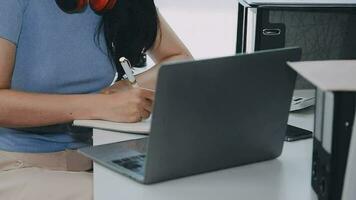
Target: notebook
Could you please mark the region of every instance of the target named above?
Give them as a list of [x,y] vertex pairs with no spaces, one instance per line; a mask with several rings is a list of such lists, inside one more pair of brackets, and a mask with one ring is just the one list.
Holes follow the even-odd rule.
[[151,124],[151,118],[147,119],[140,122],[134,123],[122,123],[112,122],[100,120],[77,120],[73,122],[74,127],[75,126],[79,126],[93,128],[108,130],[113,130],[117,132],[131,133],[140,134],[147,134],[150,132]]

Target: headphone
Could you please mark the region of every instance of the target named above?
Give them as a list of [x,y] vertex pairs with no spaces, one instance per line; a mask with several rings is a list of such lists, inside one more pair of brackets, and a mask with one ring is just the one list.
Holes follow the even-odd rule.
[[[83,11],[86,7],[88,3],[88,0],[55,0],[59,8],[63,11],[67,13],[77,13]],[[89,4],[92,10],[98,14],[102,14],[112,9],[116,5],[117,1],[118,0],[89,0]]]

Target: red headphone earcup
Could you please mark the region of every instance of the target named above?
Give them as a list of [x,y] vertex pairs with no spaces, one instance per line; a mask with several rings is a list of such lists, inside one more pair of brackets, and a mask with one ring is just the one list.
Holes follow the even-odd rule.
[[93,10],[98,13],[102,13],[111,9],[114,7],[117,1],[118,0],[89,0],[90,6],[92,9]]
[[87,0],[79,0],[78,6],[77,9],[78,11],[82,11],[87,5]]

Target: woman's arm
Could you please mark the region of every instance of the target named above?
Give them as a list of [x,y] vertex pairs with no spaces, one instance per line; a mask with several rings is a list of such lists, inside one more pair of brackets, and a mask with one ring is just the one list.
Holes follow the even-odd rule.
[[15,60],[16,46],[12,43],[4,39],[0,38],[0,127],[10,127],[15,128],[43,126],[69,122],[78,119],[99,119],[122,122],[131,122],[138,121],[149,116],[151,110],[154,93],[141,89],[130,89],[113,94],[107,95],[98,94],[78,95],[59,95],[37,94],[11,90],[11,79]]
[[0,127],[18,128],[31,127],[44,126],[69,122],[78,119],[93,119],[95,115],[95,111],[92,106],[99,100],[99,95],[86,95],[85,97],[82,95],[56,95],[34,94],[23,92],[13,91],[9,89],[0,89]]
[[[162,16],[158,12],[159,16],[160,25],[155,43],[153,48],[148,51],[149,56],[153,59],[156,64],[155,66],[141,74],[136,77],[138,82],[141,87],[150,89],[154,90],[156,87],[156,83],[159,69],[162,64],[168,62],[172,61],[189,60],[193,60],[193,57],[187,48],[172,29]],[[101,93],[107,94],[111,94],[119,91],[124,90],[130,87],[130,83],[126,80],[121,80],[112,86],[104,89]]]
[[157,38],[154,47],[148,51],[149,56],[153,59],[156,64],[154,67],[144,73],[137,76],[138,81],[140,86],[151,89],[155,89],[157,77],[160,66],[164,63],[172,61],[188,60],[192,60],[193,58],[191,54],[187,48],[172,29],[163,17],[159,14],[160,27],[159,28]]

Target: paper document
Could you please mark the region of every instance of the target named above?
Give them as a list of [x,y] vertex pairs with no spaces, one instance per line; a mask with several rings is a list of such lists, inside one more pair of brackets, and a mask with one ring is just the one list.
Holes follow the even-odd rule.
[[150,132],[151,122],[151,118],[147,119],[140,122],[134,123],[119,123],[106,121],[98,120],[77,120],[73,122],[74,127],[75,126],[79,126],[93,128],[108,130],[119,132],[132,133],[144,134],[148,134]]

